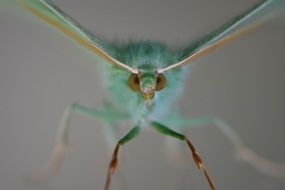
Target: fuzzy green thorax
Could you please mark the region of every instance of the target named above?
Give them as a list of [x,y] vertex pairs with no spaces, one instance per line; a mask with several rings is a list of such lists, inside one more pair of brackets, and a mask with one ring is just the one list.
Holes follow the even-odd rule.
[[157,68],[163,68],[172,63],[177,62],[177,54],[165,45],[155,42],[144,41],[137,42],[133,41],[126,44],[116,44],[111,47],[114,47],[112,56],[121,62],[125,63],[132,68],[137,69],[139,73],[133,73],[125,70],[118,67],[102,63],[102,69],[104,69],[103,75],[106,87],[110,96],[110,100],[120,108],[128,113],[134,121],[144,117],[156,112],[155,116],[162,115],[167,111],[169,107],[181,92],[183,82],[186,72],[182,72],[186,69],[179,68],[168,71],[164,73],[158,73]]

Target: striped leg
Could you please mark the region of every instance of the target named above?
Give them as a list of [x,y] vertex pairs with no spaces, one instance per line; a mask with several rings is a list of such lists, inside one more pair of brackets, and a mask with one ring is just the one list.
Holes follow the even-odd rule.
[[213,181],[209,175],[205,165],[201,158],[197,152],[194,146],[189,138],[188,138],[184,135],[176,132],[161,124],[156,122],[152,122],[152,127],[162,134],[167,135],[186,142],[190,149],[191,150],[193,159],[198,168],[202,170],[209,185],[211,189],[212,190],[216,190],[215,186],[213,182]]
[[120,146],[124,145],[126,143],[134,138],[138,135],[140,131],[140,127],[136,126],[125,136],[121,139],[120,139],[116,145],[113,153],[112,158],[110,162],[107,174],[106,182],[105,185],[104,190],[109,190],[110,185],[111,181],[111,178],[117,167],[118,161],[118,155]]

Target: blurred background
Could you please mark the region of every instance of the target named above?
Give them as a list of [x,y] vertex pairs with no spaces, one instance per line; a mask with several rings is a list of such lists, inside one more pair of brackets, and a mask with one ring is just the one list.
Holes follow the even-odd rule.
[[[83,105],[96,107],[102,103],[105,93],[93,55],[75,43],[63,34],[49,26],[31,14],[13,4],[2,4],[0,8],[0,190],[38,189],[24,186],[21,177],[32,174],[40,169],[48,158],[54,144],[56,130],[65,106],[76,101]],[[284,64],[285,20],[280,18],[266,24],[257,30],[233,42],[198,60],[192,67],[192,74],[188,76],[183,97],[177,97],[177,104],[181,106],[184,113],[189,116],[213,115],[222,118],[231,125],[249,147],[265,157],[278,162],[285,161],[285,126],[284,122],[285,110]],[[176,1],[156,0],[125,0],[121,1],[101,0],[53,0],[59,7],[92,31],[107,39],[120,41],[149,39],[164,42],[174,47],[186,44],[216,28],[232,17],[254,4],[257,0],[196,0],[180,0]],[[164,137],[148,129],[136,139],[123,147],[120,157],[119,172],[115,174],[111,186],[112,190],[131,190],[160,189],[168,190],[201,189],[210,189],[203,176],[195,167],[186,144],[182,146],[182,153],[185,157],[184,161],[174,161],[168,158],[165,150]],[[70,138],[73,151],[67,156],[59,173],[49,184],[49,188],[55,190],[81,190],[103,189],[107,168],[112,151],[106,142],[102,128],[106,126],[96,119],[77,114],[73,115]],[[230,142],[216,127],[210,125],[205,127],[189,129],[187,134],[193,141],[208,167],[218,189],[285,189],[285,180],[265,176],[246,164],[237,160]],[[122,134],[133,126],[122,127]]]

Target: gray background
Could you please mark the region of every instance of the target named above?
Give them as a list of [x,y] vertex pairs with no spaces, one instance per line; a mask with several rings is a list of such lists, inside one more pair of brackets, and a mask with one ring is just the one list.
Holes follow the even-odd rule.
[[[38,19],[11,5],[1,4],[0,11],[0,190],[30,189],[22,184],[21,178],[38,170],[46,160],[52,148],[58,123],[65,106],[73,102],[96,107],[103,100],[104,92],[92,55],[59,32],[44,24]],[[193,67],[193,71],[186,84],[184,96],[178,102],[188,116],[212,115],[219,116],[232,125],[247,145],[262,155],[276,161],[285,161],[284,144],[285,82],[284,20],[279,19],[265,25],[258,30],[241,38],[198,60]],[[55,3],[91,30],[111,40],[146,39],[154,39],[173,45],[182,45],[208,32],[251,5],[256,0],[202,0],[196,1],[192,0],[168,1],[151,0],[97,1],[55,0]],[[150,130],[143,133],[135,140],[124,147],[121,154],[120,171],[114,178],[111,189],[143,190],[148,189],[209,189],[201,173],[196,169],[186,146],[182,150],[186,160],[179,162],[172,161],[165,155],[164,137]],[[71,142],[74,151],[68,155],[59,173],[48,186],[54,190],[103,189],[106,170],[112,151],[106,143],[102,130],[104,126],[97,120],[76,113],[72,121]],[[285,179],[274,179],[259,173],[246,164],[235,159],[231,144],[223,134],[212,126],[190,129],[188,134],[193,140],[206,163],[219,189],[285,189]],[[125,132],[132,126],[128,126],[121,131]]]

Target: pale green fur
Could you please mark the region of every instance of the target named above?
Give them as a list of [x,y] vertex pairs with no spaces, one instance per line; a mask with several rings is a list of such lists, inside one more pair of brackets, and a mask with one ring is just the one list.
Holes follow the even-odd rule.
[[[173,101],[175,100],[182,90],[183,81],[185,77],[187,68],[178,68],[165,73],[167,80],[166,88],[161,91],[156,91],[152,110],[147,109],[140,94],[133,91],[129,88],[127,83],[130,73],[127,71],[116,66],[108,65],[105,64],[105,75],[106,87],[111,96],[112,100],[130,114],[131,118],[136,121],[150,114],[151,117],[157,117],[154,119],[159,119],[159,117],[164,115]],[[114,44],[109,52],[114,52],[113,56],[120,61],[125,63],[135,68],[139,68],[145,65],[151,65],[154,69],[164,67],[177,61],[178,55],[177,53],[166,46],[156,42],[131,42],[125,45]]]

